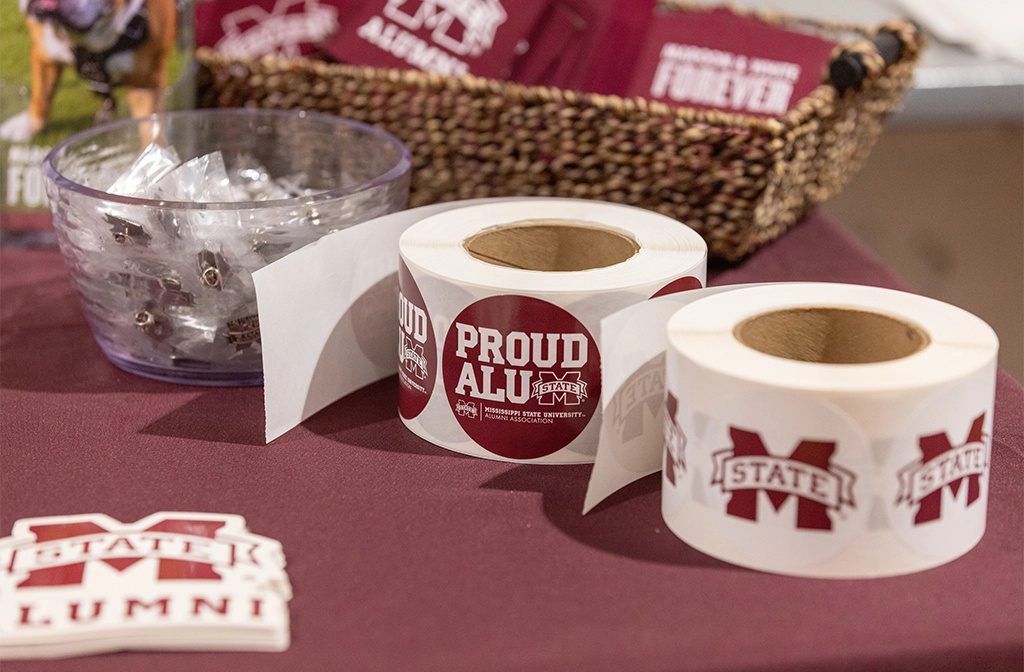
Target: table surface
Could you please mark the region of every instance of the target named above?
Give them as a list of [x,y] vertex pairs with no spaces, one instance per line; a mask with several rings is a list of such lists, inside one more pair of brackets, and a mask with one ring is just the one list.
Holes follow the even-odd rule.
[[[106,361],[93,341],[54,249],[4,249],[0,251],[0,474],[0,534],[9,535],[14,521],[23,517],[98,512],[129,522],[163,509],[243,514],[253,532],[282,541],[294,590],[291,649],[283,653],[127,653],[62,660],[4,662],[4,670],[301,670],[324,669],[522,670],[1001,669],[1020,671],[1024,657],[1024,392],[1006,373],[998,380],[988,530],[976,549],[943,567],[904,577],[856,581],[813,580],[774,576],[732,566],[697,552],[668,532],[660,516],[660,480],[654,475],[631,485],[584,518],[580,512],[590,468],[514,465],[459,456],[432,446],[403,429],[396,412],[397,384],[393,376],[335,403],[268,447],[263,445],[262,389],[193,388],[155,382],[122,372]],[[901,288],[901,283],[841,228],[817,214],[740,266],[711,269],[711,284],[799,280],[836,281]]]

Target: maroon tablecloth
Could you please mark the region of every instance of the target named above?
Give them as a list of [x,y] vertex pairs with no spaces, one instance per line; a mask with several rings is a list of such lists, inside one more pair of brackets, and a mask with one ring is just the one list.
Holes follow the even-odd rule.
[[[2,334],[0,350],[1,532],[9,535],[14,520],[30,516],[99,512],[130,522],[160,510],[230,512],[244,515],[253,531],[282,541],[293,586],[291,647],[286,653],[128,653],[59,661],[5,662],[4,670],[306,670],[339,669],[510,670],[1021,669],[1024,664],[1024,484],[1024,404],[1021,387],[1004,373],[998,380],[988,532],[975,550],[946,566],[906,577],[859,581],[809,580],[774,576],[738,568],[703,555],[670,534],[660,518],[660,480],[648,476],[585,517],[579,515],[590,467],[521,466],[456,456],[405,432],[396,414],[396,379],[375,384],[329,407],[270,446],[262,446],[262,389],[207,389],[164,384],[125,374],[107,362],[93,342],[55,250],[0,251]],[[712,270],[712,284],[782,280],[827,280],[900,287],[898,280],[836,226],[818,214],[739,267]]]

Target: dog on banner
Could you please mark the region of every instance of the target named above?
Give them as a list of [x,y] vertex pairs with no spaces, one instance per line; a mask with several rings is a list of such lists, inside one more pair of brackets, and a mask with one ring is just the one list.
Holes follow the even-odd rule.
[[91,90],[101,97],[102,102],[94,123],[103,123],[114,118],[116,107],[113,91],[118,85],[127,87],[126,101],[133,118],[163,111],[168,75],[168,63],[175,44],[177,28],[177,8],[174,0],[20,0],[31,42],[30,53],[31,94],[29,109],[0,124],[0,139],[17,142],[26,142],[47,125],[62,71],[65,65],[72,64]]

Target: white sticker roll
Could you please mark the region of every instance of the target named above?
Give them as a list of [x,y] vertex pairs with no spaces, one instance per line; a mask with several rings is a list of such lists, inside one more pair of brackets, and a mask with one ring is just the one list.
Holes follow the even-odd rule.
[[946,563],[969,551],[982,537],[985,527],[998,340],[991,328],[980,319],[954,306],[913,294],[862,286],[810,283],[747,287],[702,298],[679,310],[669,321],[666,369],[668,442],[663,473],[663,515],[669,528],[689,545],[728,562],[765,571],[809,577],[868,577],[905,574]]
[[706,277],[706,245],[694,231],[667,217],[630,207],[591,201],[559,199],[534,199],[466,207],[429,217],[408,228],[399,241],[400,264],[399,389],[401,418],[410,430],[432,443],[461,453],[499,460],[539,463],[584,463],[594,461],[600,424],[601,370],[600,321],[611,313],[653,297],[701,287]]

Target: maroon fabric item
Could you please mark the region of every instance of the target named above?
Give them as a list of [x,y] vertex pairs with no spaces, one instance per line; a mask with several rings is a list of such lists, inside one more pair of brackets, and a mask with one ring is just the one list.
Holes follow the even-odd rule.
[[644,38],[651,22],[656,0],[619,0],[609,3],[611,14],[603,26],[600,38],[600,46],[587,61],[583,90],[597,94],[625,96],[634,74],[635,67],[644,43]]
[[196,47],[227,47],[231,50],[244,49],[250,57],[272,53],[281,53],[288,56],[311,56],[321,44],[336,32],[340,23],[357,8],[363,0],[206,0],[194,3],[194,38]]
[[[921,437],[920,442],[920,448],[922,452],[922,462],[926,462],[944,453],[954,449],[945,433]],[[915,524],[938,519],[941,514],[942,491],[944,487],[920,499],[919,510],[915,516]],[[974,420],[965,442],[977,443],[983,441],[983,427],[985,418],[983,413]],[[965,503],[969,505],[980,497],[980,474],[967,475],[968,485],[968,492]],[[946,485],[955,497],[964,479],[960,478]]]
[[[291,648],[285,653],[131,653],[45,661],[4,661],[4,671],[35,670],[396,670],[756,670],[779,669],[1020,670],[1024,660],[1024,528],[1024,391],[1008,375],[1000,373],[997,392],[987,533],[975,549],[946,566],[900,578],[831,581],[782,577],[741,569],[701,554],[670,534],[660,516],[660,478],[648,477],[619,492],[587,516],[580,515],[590,467],[517,465],[463,457],[430,445],[404,429],[398,418],[396,377],[374,384],[327,408],[268,447],[263,445],[262,389],[208,389],[159,383],[122,372],[106,361],[90,336],[56,250],[0,250],[0,423],[2,427],[0,533],[8,535],[15,520],[35,516],[99,512],[129,522],[161,510],[240,513],[254,532],[282,541],[293,586]],[[711,285],[756,281],[827,280],[900,288],[901,283],[855,241],[821,215],[815,215],[740,266],[712,269]]]
[[518,0],[514,3],[498,0],[479,0],[469,3],[442,3],[435,0],[362,0],[361,4],[342,18],[338,32],[325,47],[332,59],[351,64],[406,69],[418,69],[448,75],[472,74],[483,77],[505,78],[509,76],[521,41],[526,39],[549,4],[549,0]]
[[[206,0],[195,8],[195,45],[218,48],[252,57],[268,53],[321,57],[355,64],[410,69],[430,63],[442,70],[453,63],[446,58],[456,58],[465,63],[470,73],[528,84],[584,91],[592,80],[600,93],[624,93],[632,70],[620,71],[623,57],[630,68],[635,61],[636,49],[650,19],[654,0],[481,0],[467,3],[448,3],[431,0]],[[480,31],[480,39],[463,40],[466,32]],[[424,51],[432,47],[443,53],[430,56]],[[505,17],[495,26],[486,18]],[[448,8],[463,9],[448,15]]]
[[835,43],[810,35],[774,26],[752,17],[741,16],[726,8],[717,8],[713,10],[656,12],[646,36],[627,91],[628,95],[660,100],[671,104],[702,109],[717,109],[727,112],[763,117],[775,117],[784,113],[821,84]]

